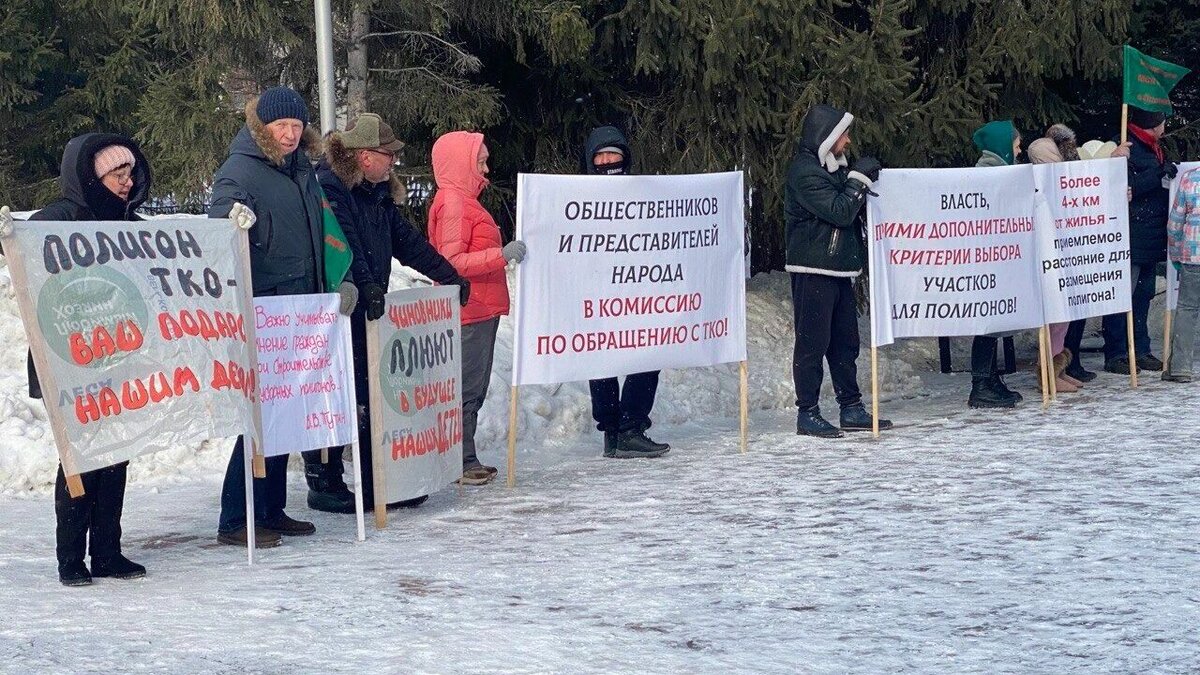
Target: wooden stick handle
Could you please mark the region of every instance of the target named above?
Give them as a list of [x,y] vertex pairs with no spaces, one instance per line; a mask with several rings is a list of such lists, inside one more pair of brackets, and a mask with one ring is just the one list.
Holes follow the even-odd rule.
[[65,480],[69,495],[73,498],[77,498],[81,497],[85,494],[85,490],[79,474],[73,474],[71,475],[66,475]]
[[1039,329],[1038,341],[1039,343],[1039,377],[1041,385],[1042,395],[1042,406],[1044,410],[1049,407],[1050,395],[1049,372],[1047,361],[1048,342],[1047,329],[1045,325]]
[[1138,369],[1136,361],[1134,329],[1134,320],[1132,311],[1128,311],[1126,316],[1129,366],[1131,388],[1138,388]]
[[[259,449],[255,448],[252,455],[253,476],[256,478],[266,478],[265,457],[261,453]],[[253,440],[250,445],[254,445]]]
[[[369,431],[370,435],[368,444],[372,465],[373,503],[376,528],[382,530],[387,524],[386,500],[387,496],[387,472],[388,468],[387,457],[383,442],[383,415],[384,397],[378,378],[372,376],[369,380],[369,404],[374,413],[370,417]],[[379,363],[380,346],[379,341],[379,325],[375,322],[368,322],[366,329],[366,342],[368,363]]]
[[1163,354],[1164,372],[1169,372],[1169,365],[1171,353],[1171,336],[1173,319],[1171,310],[1167,308],[1164,312],[1164,329]]

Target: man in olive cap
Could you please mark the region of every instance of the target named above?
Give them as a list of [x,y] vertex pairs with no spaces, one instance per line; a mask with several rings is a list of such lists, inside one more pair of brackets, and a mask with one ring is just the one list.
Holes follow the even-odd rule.
[[[460,277],[452,265],[406,220],[396,205],[406,202],[406,187],[391,171],[402,146],[390,126],[374,113],[363,113],[351,122],[345,131],[332,133],[327,139],[325,156],[318,168],[317,177],[350,245],[353,256],[351,267],[352,280],[360,290],[360,301],[351,317],[357,401],[363,412],[359,420],[361,438],[370,440],[369,407],[366,350],[366,322],[378,320],[383,314],[393,258],[440,284],[460,286],[460,302],[465,304],[469,291],[469,283]],[[328,464],[321,464],[319,451],[304,453],[310,508],[337,513],[353,513],[353,499],[342,476],[341,448],[330,450]],[[370,452],[360,457],[363,478],[364,502],[368,508],[374,503]]]

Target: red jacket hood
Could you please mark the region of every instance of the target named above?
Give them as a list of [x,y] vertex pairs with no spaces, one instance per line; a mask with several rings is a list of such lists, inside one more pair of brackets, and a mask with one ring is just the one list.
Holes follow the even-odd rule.
[[435,182],[439,189],[452,189],[473,198],[479,195],[489,182],[477,169],[477,162],[479,151],[484,142],[484,136],[479,133],[463,131],[455,131],[444,134],[436,140],[432,148],[432,165]]

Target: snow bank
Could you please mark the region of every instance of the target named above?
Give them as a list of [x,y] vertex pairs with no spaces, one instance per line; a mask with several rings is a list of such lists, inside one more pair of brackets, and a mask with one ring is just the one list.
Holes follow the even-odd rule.
[[[0,494],[49,490],[53,483],[57,457],[42,403],[26,397],[26,342],[6,266],[0,258],[0,397]],[[747,282],[747,320],[751,411],[785,409],[795,404],[790,365],[793,335],[788,277],[785,273],[760,274]],[[548,445],[597,444],[586,381],[556,385],[522,387],[520,391],[518,413],[521,465],[554,463],[560,453],[539,451]],[[664,372],[653,417],[658,426],[678,425],[704,418],[734,418],[737,414],[738,375],[736,363],[719,367]],[[512,321],[508,316],[501,321],[494,370],[487,401],[481,412],[477,438],[483,460],[502,465],[507,432],[513,337]],[[191,447],[181,447],[136,459],[131,465],[131,480],[169,482],[220,474],[226,465],[231,441],[218,440]],[[879,351],[881,399],[908,398],[929,394],[916,374],[939,368],[936,339],[907,340]],[[392,271],[392,289],[428,282],[413,271],[397,264]],[[968,340],[955,340],[955,368],[966,367]],[[869,390],[869,353],[865,346],[859,362],[861,385]],[[1029,359],[1035,348],[1031,335],[1018,339],[1019,355]],[[826,408],[833,409],[831,384],[825,379]],[[870,328],[864,315],[859,322],[865,345]],[[1160,311],[1151,318],[1152,331],[1161,329]]]

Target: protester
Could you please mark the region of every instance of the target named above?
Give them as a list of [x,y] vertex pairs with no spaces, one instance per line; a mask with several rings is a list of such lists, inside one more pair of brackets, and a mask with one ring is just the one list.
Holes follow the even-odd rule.
[[[393,258],[440,283],[460,287],[460,301],[465,305],[471,286],[402,215],[396,205],[406,201],[406,186],[392,173],[393,164],[404,143],[397,140],[391,127],[376,114],[365,113],[352,120],[345,131],[327,136],[325,156],[316,173],[332,210],[348,239],[353,256],[351,271],[355,285],[360,289],[360,300],[351,317],[356,397],[361,411],[358,422],[360,439],[371,439],[370,413],[366,340],[367,323],[383,317]],[[330,449],[327,463],[321,463],[321,450],[304,453],[306,476],[309,485],[308,504],[312,509],[337,513],[354,513],[354,500],[343,478],[342,448]],[[364,504],[370,509],[374,502],[371,452],[361,453],[360,462]],[[400,505],[414,505],[425,500],[424,496]]]
[[[785,185],[786,269],[791,275],[795,333],[793,373],[798,405],[797,434],[829,438],[844,437],[844,430],[871,430],[873,421],[864,406],[857,381],[856,361],[860,345],[853,279],[861,274],[865,259],[864,218],[866,195],[881,171],[881,164],[872,157],[860,157],[850,169],[845,154],[851,142],[849,130],[854,118],[851,114],[823,103],[810,109],[804,119],[795,157],[790,162]],[[822,417],[818,406],[823,376],[822,357],[827,361],[839,408],[840,430]],[[879,419],[879,429],[891,429],[891,421]]]
[[[1079,156],[1074,131],[1062,124],[1055,124],[1048,129],[1045,136],[1035,140],[1029,145],[1027,154],[1032,164],[1054,163],[1079,160]],[[1068,393],[1077,392],[1084,383],[1066,373],[1067,367],[1071,363],[1073,355],[1070,349],[1066,348],[1065,341],[1071,322],[1049,324],[1050,348],[1056,391]]]
[[[645,433],[652,425],[650,418],[659,379],[659,370],[626,375],[623,387],[616,376],[589,381],[593,417],[604,437],[603,457],[614,458],[659,457],[671,450],[669,444],[653,442]],[[592,130],[585,144],[581,162],[583,173],[589,175],[630,175],[633,159],[627,138],[613,126],[604,126]]]
[[482,485],[491,481],[497,473],[496,468],[484,465],[478,460],[475,439],[478,413],[486,397],[491,374],[499,317],[509,312],[509,297],[505,268],[509,262],[520,264],[526,255],[526,245],[518,239],[502,246],[499,227],[480,202],[479,195],[488,184],[488,150],[482,134],[455,130],[436,139],[432,149],[432,166],[437,190],[429,209],[428,238],[434,246],[471,285],[471,295],[461,314],[462,327],[463,473],[461,484]]
[[[973,408],[1012,408],[1024,398],[1019,393],[1008,389],[999,373],[996,361],[999,336],[981,335],[973,338],[971,359],[972,377],[972,389],[967,403]],[[981,154],[975,167],[993,167],[1013,165],[1021,152],[1021,136],[1011,121],[994,121],[986,124],[974,133],[973,142]]]
[[[59,579],[66,586],[89,585],[94,577],[137,578],[145,575],[146,568],[127,559],[121,551],[121,525],[128,461],[80,475],[85,494],[77,498],[70,497],[61,463],[58,468],[55,486],[56,537]],[[58,181],[64,196],[33,215],[29,220],[46,221],[140,221],[135,211],[148,197],[151,181],[149,164],[137,145],[130,139],[115,134],[89,133],[71,139],[64,150]],[[43,398],[33,363],[28,359],[29,393],[32,398]],[[85,552],[91,555],[91,569],[84,565]]]
[[1170,214],[1167,230],[1168,238],[1168,258],[1178,274],[1179,284],[1177,307],[1171,333],[1169,357],[1162,376],[1163,380],[1182,383],[1192,382],[1197,323],[1200,316],[1200,171],[1194,170],[1182,176]]
[[[1070,323],[1064,339],[1064,348],[1071,352],[1071,359],[1064,373],[1074,380],[1084,383],[1090,382],[1096,378],[1097,374],[1083,367],[1081,359],[1081,347],[1087,321],[1080,319]],[[1127,142],[1119,146],[1113,141],[1104,142],[1097,140],[1091,140],[1079,146],[1077,151],[1081,159],[1085,160],[1115,157],[1128,157],[1131,145]],[[1128,191],[1129,198],[1133,197],[1131,187]]]
[[[215,176],[209,217],[247,217],[246,210],[234,206],[241,203],[253,214],[254,224],[249,230],[252,286],[255,297],[317,293],[324,292],[324,242],[322,199],[315,172],[307,155],[320,153],[320,135],[308,125],[308,106],[297,92],[286,87],[274,87],[246,103],[246,123],[231,143],[228,157]],[[267,548],[281,544],[281,536],[309,536],[316,531],[312,523],[292,519],[285,513],[288,454],[266,458],[266,477],[254,480],[255,545]],[[247,545],[247,532],[243,464],[244,441],[240,436],[232,453],[223,485],[217,541],[224,544]],[[355,305],[356,291],[352,284],[344,283],[336,289],[342,296],[342,312],[348,315]]]
[[[1160,141],[1165,130],[1165,118],[1163,114],[1131,107],[1128,129],[1132,146],[1129,152],[1128,168],[1129,184],[1132,189],[1132,200],[1129,206],[1132,291],[1132,306],[1136,368],[1153,371],[1162,370],[1162,364],[1152,353],[1148,324],[1149,307],[1155,293],[1156,265],[1166,259],[1166,228],[1169,206],[1169,192],[1167,186],[1177,170],[1175,165],[1167,162]],[[1105,371],[1128,375],[1130,371],[1126,314],[1113,314],[1103,318]]]

